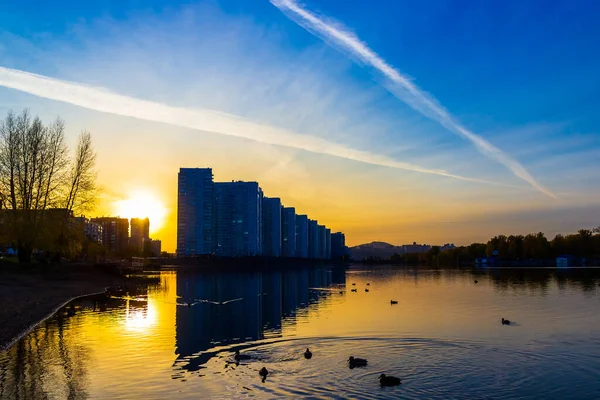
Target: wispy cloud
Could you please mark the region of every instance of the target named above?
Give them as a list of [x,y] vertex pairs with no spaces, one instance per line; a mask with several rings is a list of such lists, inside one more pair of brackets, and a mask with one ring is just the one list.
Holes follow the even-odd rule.
[[370,164],[447,177],[467,181],[506,186],[500,183],[453,174],[442,170],[425,168],[417,165],[398,161],[386,156],[350,148],[318,137],[300,134],[262,124],[256,123],[234,115],[206,109],[187,109],[121,95],[105,89],[57,79],[0,66],[0,86],[18,90],[44,98],[60,101],[93,110],[107,113],[174,125],[182,127],[234,136],[274,145],[283,146],[315,153],[333,156]]
[[372,50],[354,34],[344,27],[336,23],[317,16],[301,7],[293,0],[270,0],[272,4],[279,8],[285,15],[307,30],[334,46],[358,58],[378,71],[386,78],[386,88],[398,98],[420,113],[436,121],[449,130],[470,141],[480,153],[506,166],[513,174],[522,179],[541,192],[551,197],[556,197],[551,191],[542,185],[516,160],[480,136],[463,126],[440,104],[432,97],[412,83],[408,77],[403,75]]

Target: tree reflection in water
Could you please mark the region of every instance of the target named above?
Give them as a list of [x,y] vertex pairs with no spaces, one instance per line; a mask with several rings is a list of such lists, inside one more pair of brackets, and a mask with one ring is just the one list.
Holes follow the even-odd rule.
[[60,310],[55,318],[50,319],[17,342],[13,347],[0,356],[0,398],[15,399],[33,399],[50,398],[83,399],[88,397],[86,390],[87,384],[87,371],[89,356],[89,350],[78,344],[70,334],[67,324],[69,318],[78,318],[77,316],[67,317]]

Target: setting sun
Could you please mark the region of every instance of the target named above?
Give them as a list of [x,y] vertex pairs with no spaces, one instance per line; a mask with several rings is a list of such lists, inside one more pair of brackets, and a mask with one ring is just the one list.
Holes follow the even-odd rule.
[[150,221],[150,233],[155,232],[161,229],[164,225],[167,212],[166,207],[153,193],[142,191],[131,193],[130,198],[114,202],[114,212],[121,217],[130,218],[143,218],[148,217]]

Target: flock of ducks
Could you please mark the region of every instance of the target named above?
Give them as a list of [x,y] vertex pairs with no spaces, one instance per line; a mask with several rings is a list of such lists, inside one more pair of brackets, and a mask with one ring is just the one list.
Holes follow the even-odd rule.
[[[351,291],[352,292],[356,292],[359,291],[355,288],[352,288]],[[368,288],[364,288],[365,292],[369,292],[369,289]],[[356,283],[352,283],[352,286],[356,286]],[[368,286],[370,286],[370,283],[365,284]],[[343,291],[340,291],[340,294],[343,294]]]
[[[387,375],[382,373],[379,378],[380,386],[397,386],[402,384],[401,379],[397,377]],[[364,367],[368,365],[367,359],[357,358],[351,355],[347,361],[350,369],[358,367]],[[237,362],[244,360],[249,360],[253,357],[244,354],[240,354],[239,350],[236,350],[234,357]],[[262,367],[259,372],[259,375],[262,379],[264,383],[269,373],[266,367]],[[312,359],[313,354],[308,347],[303,354],[305,359]],[[390,300],[390,304],[394,305],[399,303],[395,300]],[[352,288],[350,292],[357,292],[357,288]],[[365,288],[365,292],[369,292],[369,288]],[[370,286],[369,281],[365,285]],[[356,283],[352,283],[352,286],[356,286]],[[342,290],[339,294],[343,294]]]
[[[394,300],[390,300],[390,304],[393,305],[398,304],[398,301]],[[352,287],[351,292],[357,292],[357,289]],[[365,292],[367,292],[368,293],[370,291],[369,288],[365,288]],[[368,282],[365,284],[368,286],[370,286],[370,283]],[[355,284],[353,281],[352,286],[356,286],[356,282]],[[342,294],[345,292],[341,291],[340,290],[340,294]]]
[[[379,378],[380,386],[397,386],[402,384],[401,378],[396,377],[387,375],[382,373]],[[348,362],[349,368],[352,369],[358,367],[366,367],[368,363],[367,359],[357,358],[350,356],[347,362]],[[237,362],[245,360],[251,360],[252,358],[250,355],[240,354],[239,350],[235,351],[234,358]],[[259,375],[262,379],[263,384],[265,382],[269,372],[266,367],[262,367],[259,371]],[[305,359],[312,359],[313,354],[308,347],[303,354]]]

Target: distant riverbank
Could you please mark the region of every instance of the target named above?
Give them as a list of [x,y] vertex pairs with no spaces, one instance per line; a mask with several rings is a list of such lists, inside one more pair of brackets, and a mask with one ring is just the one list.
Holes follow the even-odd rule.
[[63,304],[73,298],[102,291],[108,286],[124,284],[127,280],[116,272],[86,264],[71,264],[56,266],[39,264],[27,266],[0,262],[0,322],[0,349],[4,349],[16,338],[47,317]]
[[[354,264],[373,265],[417,266],[432,267],[450,267],[479,268],[484,267],[507,268],[522,268],[527,269],[540,267],[543,268],[549,268],[554,267],[558,268],[556,259],[549,259],[511,260],[489,259],[487,259],[465,261],[461,260],[433,262],[428,261],[412,260],[412,262],[384,259],[367,259],[353,262]],[[600,260],[594,258],[583,263],[579,261],[573,262],[569,265],[565,265],[560,267],[596,267],[600,266]]]

